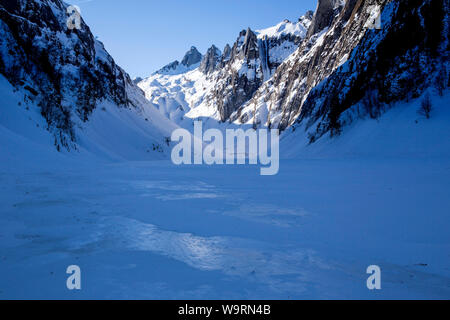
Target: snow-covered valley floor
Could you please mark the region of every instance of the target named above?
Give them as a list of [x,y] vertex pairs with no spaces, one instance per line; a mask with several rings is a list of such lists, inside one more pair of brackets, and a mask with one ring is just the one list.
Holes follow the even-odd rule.
[[[448,215],[450,211],[450,161],[445,159],[410,160],[400,159],[321,160],[281,160],[279,175],[271,177],[260,177],[258,167],[239,166],[223,167],[192,166],[178,167],[164,161],[106,164],[69,164],[5,167],[0,168],[0,299],[34,298],[87,299],[307,299],[358,298],[450,299],[450,234],[448,228]],[[80,265],[82,274],[82,291],[69,291],[66,287],[66,268],[70,265]],[[382,270],[382,291],[369,291],[366,286],[368,265],[379,265]]]

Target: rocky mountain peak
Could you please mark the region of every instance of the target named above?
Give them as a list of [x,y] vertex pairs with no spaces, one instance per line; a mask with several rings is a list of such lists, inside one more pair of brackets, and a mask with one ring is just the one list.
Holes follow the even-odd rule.
[[195,46],[192,46],[191,48],[185,55],[181,62],[181,64],[187,67],[190,67],[198,63],[202,60],[202,55],[197,49]]
[[225,60],[229,59],[232,50],[229,44],[226,44],[225,48],[224,46],[223,54],[222,56],[224,60]]
[[300,22],[307,20],[312,21],[312,20],[314,16],[314,11],[310,10],[306,12],[304,16],[301,17],[297,20]]
[[168,64],[159,70],[154,73],[155,74],[170,74],[175,73],[178,68],[180,64],[178,60],[176,60]]
[[138,76],[139,77],[137,77],[133,79],[133,83],[137,85],[137,84],[143,80],[143,78]]
[[173,61],[154,73],[152,75],[159,74],[172,75],[181,74],[192,70],[196,68],[201,61],[203,56],[197,49],[195,46],[192,46],[188,52],[186,52],[180,64],[178,60]]
[[258,41],[257,36],[249,27],[245,33],[245,36],[242,48],[242,53],[244,57],[248,60],[256,59],[258,56]]
[[205,74],[209,74],[216,70],[216,67],[222,54],[220,50],[214,45],[212,45],[207,51],[200,65],[200,71],[204,73]]
[[342,7],[345,2],[340,0],[318,0],[317,8],[315,13],[310,27],[308,31],[307,37],[310,37],[315,34],[328,27],[332,24],[334,18]]

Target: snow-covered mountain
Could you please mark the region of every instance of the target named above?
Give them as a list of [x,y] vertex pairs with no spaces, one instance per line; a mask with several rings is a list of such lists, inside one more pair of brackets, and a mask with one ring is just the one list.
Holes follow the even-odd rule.
[[[68,29],[67,22],[70,14],[67,10],[68,5],[59,0],[28,1],[24,0],[0,2],[0,75],[4,100],[0,125],[17,135],[33,139],[40,135],[28,129],[38,126],[40,131],[45,131],[58,150],[80,150],[85,149],[115,158],[158,158],[168,147],[166,139],[176,126],[160,115],[152,104],[146,100],[142,91],[135,85],[126,72],[119,67],[105,49],[102,43],[94,38],[89,28],[81,19],[80,29]],[[17,126],[18,119],[26,119],[21,125]]]
[[249,100],[264,81],[269,80],[277,68],[288,56],[294,52],[305,37],[314,14],[309,11],[296,22],[284,21],[275,26],[262,30],[254,31],[249,28],[241,31],[233,46],[227,45],[222,51],[213,45],[207,51],[198,68],[180,73],[179,63],[174,65],[174,72],[168,72],[166,67],[140,82],[139,86],[145,91],[147,97],[152,103],[156,104],[163,115],[177,123],[189,125],[190,119],[201,117],[209,117],[219,121],[226,121],[233,111]]
[[[159,107],[160,113],[177,123],[189,128],[191,120],[200,118],[208,121],[210,126],[220,126],[223,121],[238,126],[268,127],[294,130],[302,127],[303,132],[314,142],[326,133],[337,134],[355,119],[367,117],[375,118],[396,103],[420,97],[425,90],[436,85],[447,87],[449,70],[448,59],[448,1],[437,0],[415,1],[403,1],[319,0],[315,14],[309,12],[295,23],[284,21],[276,26],[257,31],[243,30],[232,47],[226,46],[221,57],[218,49],[213,46],[206,55],[201,68],[174,76],[154,75],[138,83],[148,99]],[[379,14],[381,21],[379,28],[373,23]]]
[[[67,5],[58,0],[33,2],[16,0],[2,3],[0,7],[0,72],[19,94],[17,104],[36,111],[33,120],[43,116],[56,149],[78,150],[85,147],[99,152],[114,153],[120,150],[121,156],[161,153],[168,150],[170,132],[178,125],[191,129],[193,119],[205,119],[209,127],[233,126],[278,128],[287,132],[300,130],[312,143],[326,134],[335,135],[355,120],[364,117],[376,118],[396,103],[417,98],[430,87],[448,87],[448,18],[448,2],[441,0],[413,1],[407,2],[393,1],[320,0],[315,13],[308,12],[295,22],[285,21],[266,29],[254,31],[250,28],[241,32],[232,46],[227,45],[221,50],[213,45],[203,55],[193,46],[180,62],[176,61],[164,67],[148,78],[131,80],[106,51],[102,43],[95,39],[83,21],[79,30],[67,29]],[[369,28],[368,24],[379,12],[381,16],[381,27]],[[116,127],[129,128],[114,140],[110,136],[120,132]],[[96,118],[105,123],[110,121],[113,127],[95,125]],[[84,138],[92,128],[96,128],[95,138]],[[13,123],[4,116],[3,125],[13,127]],[[125,137],[137,142],[131,145]],[[128,116],[133,118],[132,123],[127,123]],[[412,29],[417,36],[409,36]],[[94,146],[98,137],[100,146]]]

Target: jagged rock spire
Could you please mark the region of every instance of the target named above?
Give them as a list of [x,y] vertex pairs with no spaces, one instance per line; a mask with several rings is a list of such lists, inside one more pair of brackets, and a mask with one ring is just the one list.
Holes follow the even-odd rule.
[[224,46],[223,54],[222,56],[223,60],[228,60],[230,58],[232,49],[231,48],[229,44],[226,44],[225,48]]
[[332,22],[335,15],[336,0],[318,0],[317,8],[315,13],[310,27],[308,31],[307,37],[310,37],[325,28],[330,26]]
[[202,54],[199,52],[195,46],[192,46],[190,50],[186,53],[181,63],[187,67],[189,67],[200,62],[202,58]]
[[245,37],[242,49],[242,52],[244,56],[248,60],[256,59],[258,56],[258,40],[256,35],[249,27],[245,33]]
[[215,70],[221,56],[221,53],[219,49],[214,45],[212,45],[207,51],[207,52],[202,61],[200,67],[200,71],[204,73],[205,74],[209,74],[213,72]]

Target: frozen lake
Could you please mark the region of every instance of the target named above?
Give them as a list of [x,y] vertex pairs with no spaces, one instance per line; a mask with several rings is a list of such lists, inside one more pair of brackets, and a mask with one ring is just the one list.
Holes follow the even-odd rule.
[[[242,299],[425,298],[450,299],[450,234],[448,230],[450,171],[450,161],[446,160],[280,160],[280,174],[272,177],[259,176],[259,167],[239,166],[194,166],[176,167],[165,161],[107,164],[59,164],[3,168],[0,177],[0,299],[34,298],[85,299]],[[82,274],[82,291],[69,291],[66,287],[66,267],[79,264]],[[368,265],[379,265],[382,270],[382,291],[369,291],[366,286]]]

